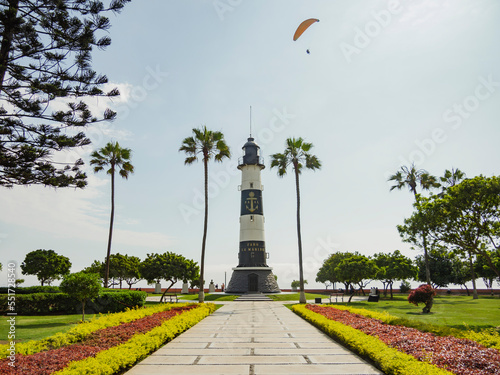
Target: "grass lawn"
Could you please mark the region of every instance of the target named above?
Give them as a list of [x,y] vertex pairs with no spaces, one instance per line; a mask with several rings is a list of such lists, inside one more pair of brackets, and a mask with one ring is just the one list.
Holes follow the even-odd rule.
[[[74,314],[70,315],[31,316],[16,316],[15,335],[16,342],[23,342],[31,340],[38,340],[52,335],[58,332],[66,332],[81,321],[82,315],[80,314]],[[0,320],[0,344],[8,344],[8,334],[10,326],[8,320],[11,317],[2,316]],[[86,321],[90,320],[96,315],[92,314],[86,314]]]
[[373,302],[352,302],[348,304],[349,306],[382,312],[380,311],[386,311],[391,315],[407,319],[417,320],[420,322],[434,325],[445,326],[452,328],[465,329],[467,324],[472,329],[496,328],[500,329],[500,298],[488,296],[480,296],[479,299],[473,300],[471,296],[436,296],[430,314],[422,314],[423,305],[416,306],[409,303],[406,295],[395,295],[394,300],[386,299],[380,299],[379,303]]
[[[275,301],[299,301],[299,299],[300,293],[293,293],[289,294],[272,294],[266,295]],[[317,298],[327,298],[327,296],[320,294],[305,293],[306,298],[307,300],[311,300]]]

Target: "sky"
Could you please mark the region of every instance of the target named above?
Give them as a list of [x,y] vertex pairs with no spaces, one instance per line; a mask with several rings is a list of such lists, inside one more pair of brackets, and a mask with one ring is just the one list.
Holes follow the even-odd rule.
[[[183,139],[192,135],[192,129],[205,125],[211,130],[222,131],[233,155],[230,161],[209,164],[210,194],[205,280],[227,284],[238,261],[241,172],[235,167],[251,130],[267,166],[262,172],[263,196],[268,264],[277,276],[280,288],[289,288],[292,280],[298,279],[298,254],[296,224],[296,194],[293,173],[280,178],[270,167],[270,155],[284,150],[287,137],[301,137],[315,146],[310,151],[322,161],[322,170],[301,173],[301,215],[304,269],[307,288],[324,288],[324,284],[315,282],[316,273],[329,254],[343,250],[367,255],[398,250],[412,259],[421,253],[402,241],[395,226],[411,215],[413,198],[409,190],[390,191],[389,175],[412,163],[438,177],[447,169],[458,168],[470,177],[498,175],[500,156],[498,149],[500,110],[500,3],[493,0],[382,1],[214,0],[149,0],[129,3],[119,15],[110,15],[112,44],[104,51],[93,52],[93,69],[108,76],[108,88],[118,87],[122,95],[109,102],[101,98],[87,101],[97,114],[109,106],[119,114],[114,122],[90,126],[86,132],[93,144],[55,157],[55,161],[84,159],[89,185],[84,189],[56,189],[39,186],[4,188],[0,195],[0,260],[4,267],[0,275],[0,285],[7,285],[6,263],[16,262],[18,278],[25,278],[24,286],[39,284],[35,276],[22,275],[19,266],[29,251],[49,248],[70,259],[74,273],[105,257],[110,213],[110,177],[104,173],[95,174],[89,164],[91,152],[114,140],[131,150],[135,173],[116,182],[116,205],[112,252],[145,258],[148,253],[171,251],[200,262],[203,227],[203,163],[184,166],[185,154],[178,151]],[[298,25],[307,18],[319,18],[296,42],[291,39]]]

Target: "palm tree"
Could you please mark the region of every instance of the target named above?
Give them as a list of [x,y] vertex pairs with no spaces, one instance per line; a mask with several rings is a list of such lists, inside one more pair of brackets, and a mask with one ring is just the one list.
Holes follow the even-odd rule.
[[96,173],[108,166],[110,167],[106,172],[111,175],[111,211],[109,232],[107,252],[105,269],[104,286],[108,288],[109,270],[114,216],[114,211],[115,207],[114,203],[115,183],[115,171],[118,170],[121,177],[127,179],[128,179],[129,174],[134,172],[134,167],[130,162],[131,154],[131,150],[127,148],[121,148],[118,142],[109,142],[100,150],[92,152],[90,164],[95,165],[94,172]]
[[400,190],[407,186],[414,195],[416,201],[417,199],[417,188],[420,183],[422,190],[429,190],[433,188],[441,187],[440,186],[435,177],[431,175],[426,171],[422,169],[416,169],[414,162],[410,167],[404,166],[393,175],[389,177],[388,181],[395,181],[395,183],[390,189],[390,191],[396,189]]
[[458,183],[462,181],[466,176],[466,174],[460,170],[458,169],[452,168],[450,172],[450,170],[445,170],[444,176],[440,178],[441,182],[446,185],[444,186],[443,187],[443,192],[448,187],[454,186]]
[[224,158],[230,158],[230,150],[224,140],[224,136],[221,132],[208,130],[206,125],[199,129],[192,129],[194,136],[188,137],[184,139],[179,151],[183,151],[188,155],[185,160],[185,165],[191,164],[198,160],[198,155],[202,156],[204,167],[205,210],[204,223],[204,230],[203,234],[199,285],[200,283],[199,298],[199,303],[204,302],[204,264],[206,243],[208,216],[208,163],[213,157],[215,161],[222,162]]
[[[415,201],[418,202],[418,197],[417,188],[419,184],[422,190],[429,190],[432,188],[438,188],[440,186],[435,177],[431,175],[425,170],[421,169],[417,169],[413,162],[410,167],[404,166],[393,175],[389,177],[388,181],[395,181],[395,184],[390,189],[390,191],[396,189],[400,190],[407,186],[414,195]],[[423,246],[426,271],[426,280],[427,284],[431,285],[429,264],[426,234],[422,233]]]
[[288,165],[292,165],[295,173],[296,190],[297,198],[297,231],[298,239],[299,261],[300,303],[306,303],[304,287],[302,256],[301,228],[300,223],[300,199],[299,176],[303,167],[313,170],[320,169],[321,163],[317,157],[308,153],[313,146],[312,143],[304,142],[302,138],[288,138],[286,141],[286,148],[284,152],[271,155],[271,168],[275,167],[279,170],[277,172],[279,177],[282,177],[286,174]]

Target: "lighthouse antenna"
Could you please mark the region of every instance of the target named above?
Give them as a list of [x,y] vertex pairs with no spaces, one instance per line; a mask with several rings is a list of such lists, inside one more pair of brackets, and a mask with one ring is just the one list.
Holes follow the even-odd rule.
[[252,106],[250,106],[250,139],[252,136]]

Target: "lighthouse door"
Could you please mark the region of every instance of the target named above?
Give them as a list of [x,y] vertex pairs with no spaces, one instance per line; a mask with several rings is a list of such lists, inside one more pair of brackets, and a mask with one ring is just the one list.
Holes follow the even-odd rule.
[[257,292],[258,290],[258,275],[254,273],[248,275],[248,290],[251,292]]

